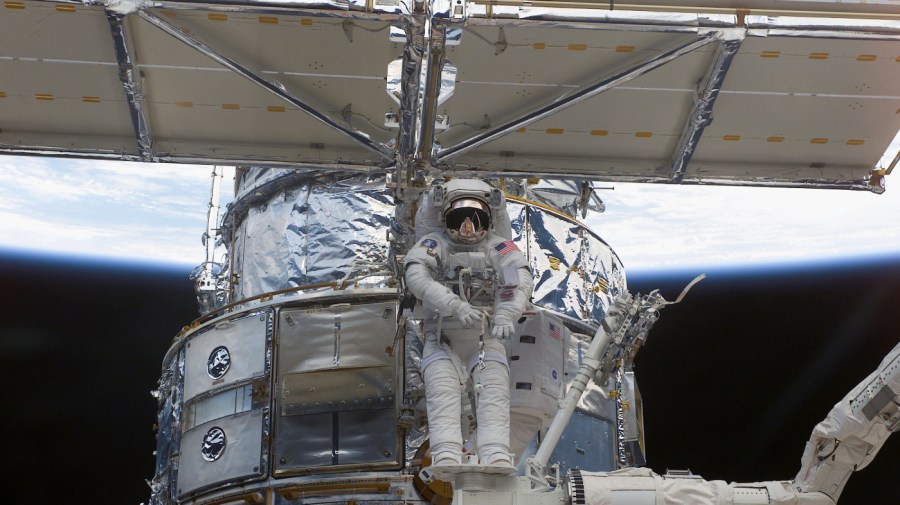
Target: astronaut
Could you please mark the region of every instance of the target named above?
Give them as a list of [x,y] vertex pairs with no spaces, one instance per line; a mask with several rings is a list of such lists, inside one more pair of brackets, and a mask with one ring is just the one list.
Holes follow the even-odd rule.
[[461,397],[471,376],[474,389],[478,464],[489,470],[514,471],[509,447],[510,401],[509,368],[505,343],[515,332],[515,324],[525,309],[533,290],[533,280],[526,258],[513,242],[499,235],[493,227],[495,218],[507,218],[502,192],[479,180],[456,179],[435,187],[422,201],[424,211],[439,217],[440,226],[419,238],[408,253],[404,262],[406,287],[417,297],[424,309],[425,342],[421,367],[425,385],[433,468],[451,468],[464,463],[461,427]]

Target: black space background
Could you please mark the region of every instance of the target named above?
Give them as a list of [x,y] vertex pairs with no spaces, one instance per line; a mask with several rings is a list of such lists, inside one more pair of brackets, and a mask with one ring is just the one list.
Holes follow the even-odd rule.
[[[643,397],[648,461],[653,470],[689,469],[705,478],[744,482],[793,478],[811,429],[848,390],[868,374],[900,339],[900,259],[865,264],[736,273],[714,273],[694,288],[682,304],[666,308],[636,362]],[[0,256],[0,379],[3,384],[0,449],[1,503],[38,505],[47,503],[136,504],[147,501],[153,464],[155,401],[148,393],[156,387],[160,364],[172,336],[197,315],[187,270],[124,264],[79,263],[72,259]],[[870,467],[852,476],[840,504],[900,503],[900,435],[893,436]],[[672,300],[696,271],[681,276],[630,278],[632,292],[659,288]]]

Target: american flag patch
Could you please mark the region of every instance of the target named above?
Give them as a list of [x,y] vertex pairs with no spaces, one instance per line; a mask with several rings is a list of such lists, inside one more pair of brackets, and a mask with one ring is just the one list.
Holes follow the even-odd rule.
[[561,340],[561,332],[560,328],[555,325],[551,323],[549,325],[549,335],[553,338],[557,340]]
[[505,241],[495,246],[495,248],[501,255],[505,255],[510,253],[514,251],[518,251],[519,250],[515,244],[515,243],[510,240]]

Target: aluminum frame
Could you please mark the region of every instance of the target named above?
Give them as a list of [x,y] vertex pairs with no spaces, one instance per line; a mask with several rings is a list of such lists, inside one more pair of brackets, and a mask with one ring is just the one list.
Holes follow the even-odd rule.
[[693,108],[689,114],[677,148],[673,154],[670,178],[672,182],[681,182],[684,178],[687,167],[695,151],[705,129],[712,122],[714,105],[730,67],[745,37],[744,32],[739,30],[729,30],[721,42],[713,61],[698,91]]
[[125,25],[125,16],[107,10],[106,14],[109,24],[119,68],[119,78],[122,83],[132,122],[141,161],[150,161],[153,157],[153,137],[151,131],[146,102],[140,77],[140,73],[135,64],[133,56],[133,45]]

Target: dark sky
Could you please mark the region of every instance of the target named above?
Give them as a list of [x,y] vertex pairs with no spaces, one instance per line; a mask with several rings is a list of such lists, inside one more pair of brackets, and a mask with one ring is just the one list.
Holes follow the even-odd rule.
[[[709,278],[697,285],[682,304],[666,308],[637,360],[638,379],[644,398],[649,466],[661,473],[667,469],[689,469],[705,478],[743,482],[794,477],[809,431],[850,388],[866,376],[900,337],[900,259],[859,265],[826,266],[801,271],[782,269],[740,273],[709,272]],[[5,438],[0,453],[5,504],[57,504],[75,496],[74,502],[100,504],[135,504],[148,500],[153,461],[156,404],[150,393],[158,379],[160,363],[172,337],[197,315],[187,269],[130,264],[86,263],[71,259],[0,256],[0,372],[5,389],[0,427]],[[841,504],[896,503],[900,493],[900,436],[895,434],[870,467],[852,476]],[[679,276],[630,277],[632,292],[659,288],[672,300],[696,271]]]
[[[744,482],[793,479],[799,469],[801,456],[812,429],[846,393],[868,375],[900,340],[900,258],[860,264],[836,264],[798,269],[749,270],[742,273],[708,271],[708,278],[695,286],[682,303],[664,309],[636,363],[636,373],[643,397],[648,463],[657,473],[670,469],[687,469],[708,479]],[[900,503],[900,436],[894,435],[869,467],[852,475],[839,504]],[[658,287],[672,301],[697,272],[666,278],[630,278],[630,290],[645,292]]]

